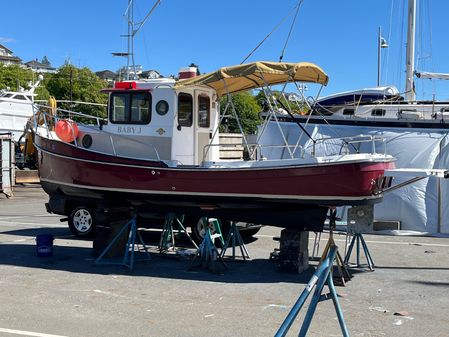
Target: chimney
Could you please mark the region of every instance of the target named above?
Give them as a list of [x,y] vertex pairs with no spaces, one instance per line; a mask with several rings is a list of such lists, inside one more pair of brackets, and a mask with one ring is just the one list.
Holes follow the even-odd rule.
[[184,67],[179,70],[179,79],[183,79],[192,78],[197,76],[197,68],[195,67]]

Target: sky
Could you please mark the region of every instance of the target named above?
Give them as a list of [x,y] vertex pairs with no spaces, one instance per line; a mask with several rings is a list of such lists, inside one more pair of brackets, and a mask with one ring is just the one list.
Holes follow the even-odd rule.
[[[198,64],[202,73],[213,71],[221,67],[239,64],[276,26],[280,25],[247,61],[278,61],[286,42],[294,17],[294,8],[300,0],[163,0],[135,37],[135,59],[145,70],[154,69],[166,76],[177,74],[179,68],[187,66],[192,62]],[[330,78],[328,86],[322,91],[323,95],[344,91],[377,86],[377,43],[379,26],[389,47],[381,50],[381,85],[396,85],[400,91],[404,90],[405,66],[405,50],[406,0],[304,0],[301,4],[296,21],[285,49],[283,61],[292,62],[309,61],[321,66]],[[10,49],[25,62],[46,56],[54,67],[59,67],[67,61],[78,67],[88,67],[94,71],[107,70],[115,71],[127,63],[124,58],[112,57],[111,52],[126,52],[126,39],[120,36],[127,33],[127,23],[124,15],[128,0],[39,0],[21,0],[11,1],[1,0],[5,5],[0,13],[0,43]],[[417,21],[417,69],[422,70],[449,73],[447,14],[449,10],[449,0],[420,0],[418,5],[419,13]],[[449,85],[440,81],[418,80],[416,86],[418,97],[427,99],[436,98],[449,100]],[[135,0],[135,21],[142,20],[156,0]],[[312,95],[317,91],[311,87],[308,94]]]

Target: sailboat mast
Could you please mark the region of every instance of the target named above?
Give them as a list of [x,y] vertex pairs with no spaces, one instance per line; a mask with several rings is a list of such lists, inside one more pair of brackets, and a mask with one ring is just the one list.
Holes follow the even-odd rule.
[[415,40],[416,18],[416,0],[408,0],[408,27],[407,34],[406,57],[406,76],[405,99],[408,101],[415,101],[416,97],[414,85],[414,67],[415,45]]

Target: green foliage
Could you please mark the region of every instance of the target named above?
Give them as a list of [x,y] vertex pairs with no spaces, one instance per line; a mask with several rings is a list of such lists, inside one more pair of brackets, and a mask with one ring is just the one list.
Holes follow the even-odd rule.
[[23,69],[17,65],[1,66],[0,64],[0,89],[5,89],[8,87],[13,91],[17,91],[19,86],[28,87],[28,82],[33,81],[33,74],[31,70]]
[[[238,93],[232,94],[232,98],[235,108],[240,120],[243,130],[245,134],[253,134],[257,131],[257,127],[261,122],[258,114],[261,110],[261,105],[259,105],[255,97],[249,92],[240,92]],[[233,132],[240,133],[237,122],[233,115],[231,106],[226,110],[227,121],[224,126],[227,132]],[[222,114],[227,104],[227,100],[226,97],[222,97],[220,101],[220,106],[221,112]]]
[[[34,83],[37,79],[37,74],[28,69],[23,68],[17,65],[13,65],[3,66],[0,65],[0,89],[5,89],[9,87],[12,91],[19,91],[19,86],[25,89],[29,89],[30,82]],[[48,91],[42,82],[41,85],[36,89],[37,99],[42,100],[48,99],[49,95]],[[45,77],[44,80],[45,83]]]
[[[58,100],[78,101],[85,102],[107,104],[107,95],[99,92],[101,89],[107,88],[107,83],[99,78],[88,68],[78,68],[70,64],[66,64],[59,68],[58,73],[53,75],[47,82],[46,86],[51,95],[52,95]],[[81,112],[92,115],[106,117],[106,109],[102,107],[91,106],[83,104],[75,105],[67,103],[62,103],[57,106],[62,108]]]
[[[287,102],[286,98],[282,95],[280,91],[273,91],[272,93],[275,99],[270,100],[274,108],[274,101],[278,102],[277,103],[276,107],[284,109],[289,107],[293,114],[303,114],[308,113],[308,108],[306,104],[299,104],[292,102]],[[258,103],[262,108],[263,111],[269,111],[269,106],[267,102],[267,99],[263,91],[258,91],[260,92],[256,95],[256,99]]]
[[51,65],[47,57],[48,56],[44,56],[41,61],[42,64],[49,66]]

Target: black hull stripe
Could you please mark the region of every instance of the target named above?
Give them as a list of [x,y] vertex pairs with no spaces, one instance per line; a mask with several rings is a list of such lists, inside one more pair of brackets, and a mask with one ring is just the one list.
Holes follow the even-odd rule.
[[[399,121],[375,121],[352,119],[345,120],[341,120],[318,118],[311,118],[308,123],[308,125],[313,124],[324,124],[350,126],[372,127],[377,128],[405,128],[410,129],[414,128],[421,129],[441,129],[449,132],[449,120],[446,124],[443,120],[437,123],[433,122],[429,123],[429,122]],[[284,117],[278,117],[278,120],[282,122],[294,122],[292,118]],[[306,123],[307,119],[299,117],[295,119],[304,124]]]

